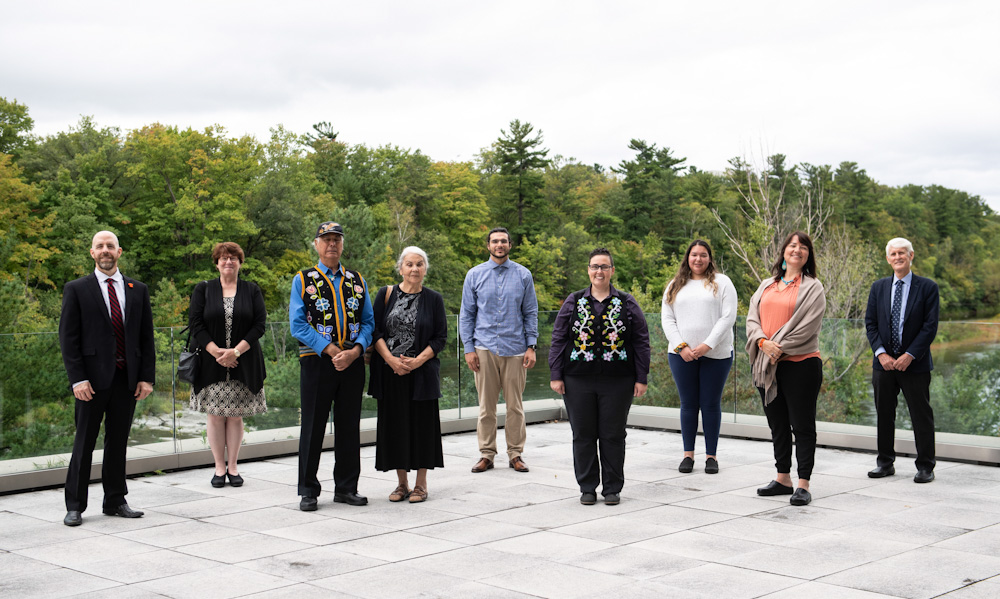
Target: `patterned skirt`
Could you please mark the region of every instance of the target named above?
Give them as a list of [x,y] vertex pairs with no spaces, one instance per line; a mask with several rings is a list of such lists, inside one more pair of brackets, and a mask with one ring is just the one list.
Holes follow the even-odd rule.
[[190,404],[191,409],[213,415],[227,417],[241,417],[264,413],[267,411],[264,387],[255,395],[242,381],[234,380],[226,380],[203,387],[198,393],[191,395]]

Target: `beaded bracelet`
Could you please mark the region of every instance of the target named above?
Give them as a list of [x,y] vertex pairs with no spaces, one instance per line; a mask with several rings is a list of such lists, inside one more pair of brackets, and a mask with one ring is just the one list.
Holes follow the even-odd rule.
[[680,353],[682,349],[690,346],[685,342],[683,342],[674,348],[675,353]]

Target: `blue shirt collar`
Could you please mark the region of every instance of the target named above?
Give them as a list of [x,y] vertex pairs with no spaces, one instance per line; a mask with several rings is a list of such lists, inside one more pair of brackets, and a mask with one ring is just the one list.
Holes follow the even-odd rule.
[[895,281],[893,282],[902,280],[907,288],[911,285],[912,281],[913,273],[911,269],[906,276],[900,279],[894,273],[893,277]]
[[339,274],[343,277],[344,271],[342,264],[338,264],[337,269],[331,269],[321,262],[318,262],[316,266],[317,269],[326,274],[330,277],[333,277]]

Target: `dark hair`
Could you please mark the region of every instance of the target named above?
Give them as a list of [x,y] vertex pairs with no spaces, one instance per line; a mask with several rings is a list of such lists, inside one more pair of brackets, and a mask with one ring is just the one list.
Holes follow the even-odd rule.
[[815,253],[813,244],[809,236],[805,233],[801,231],[796,231],[787,236],[782,245],[778,258],[772,266],[771,270],[774,275],[774,281],[777,282],[781,279],[786,270],[782,265],[784,261],[784,251],[792,241],[794,237],[798,237],[799,243],[807,248],[809,253],[808,257],[802,271],[805,276],[809,276],[813,278],[817,278],[817,268],[815,260]]
[[511,237],[509,232],[506,228],[502,227],[495,227],[488,232],[486,240],[488,245],[492,234],[497,233],[504,233],[507,237],[508,244],[511,242]]
[[215,245],[212,254],[213,263],[217,265],[220,259],[226,256],[231,255],[237,257],[241,265],[245,261],[245,256],[241,247],[236,242],[220,242]]
[[688,282],[692,275],[689,263],[689,259],[692,249],[698,246],[706,248],[709,258],[709,263],[704,273],[706,286],[711,285],[713,290],[713,294],[717,294],[718,286],[715,280],[715,274],[717,270],[712,253],[712,251],[708,243],[700,239],[696,239],[688,246],[677,272],[672,280],[668,284],[664,296],[664,301],[668,304],[672,304],[675,299],[677,294]]
[[605,247],[599,247],[591,251],[589,255],[589,260],[598,255],[604,255],[608,257],[613,268],[614,264],[614,260],[609,250]]

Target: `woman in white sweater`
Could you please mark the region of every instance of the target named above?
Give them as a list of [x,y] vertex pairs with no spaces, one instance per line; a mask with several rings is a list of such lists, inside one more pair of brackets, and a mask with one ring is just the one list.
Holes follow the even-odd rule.
[[716,452],[721,424],[721,398],[733,360],[734,326],[737,309],[737,293],[730,279],[716,269],[710,248],[705,241],[695,240],[688,248],[676,275],[666,286],[661,307],[662,326],[669,343],[669,363],[681,400],[680,411],[684,457],[678,469],[684,474],[693,471],[699,409],[701,413],[706,449],[705,473],[718,474],[719,468]]

